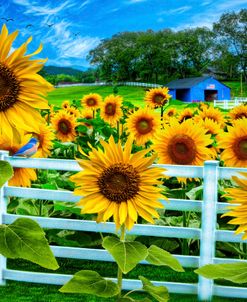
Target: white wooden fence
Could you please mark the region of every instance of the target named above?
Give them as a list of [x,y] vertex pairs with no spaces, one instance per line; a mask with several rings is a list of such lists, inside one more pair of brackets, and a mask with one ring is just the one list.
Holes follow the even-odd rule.
[[244,103],[247,103],[247,97],[236,97],[232,100],[214,100],[214,107],[218,107],[224,109],[230,109]]
[[[138,224],[128,233],[145,236],[152,236],[176,238],[184,238],[188,239],[192,238],[200,240],[200,255],[196,256],[174,255],[184,267],[196,268],[202,265],[212,263],[223,263],[236,262],[241,260],[215,257],[215,244],[217,241],[222,242],[242,242],[241,235],[235,235],[232,231],[216,229],[216,214],[225,212],[227,204],[217,201],[218,188],[217,184],[219,179],[229,179],[234,175],[238,175],[237,171],[246,171],[247,169],[223,168],[218,166],[218,161],[206,161],[203,166],[191,166],[159,165],[167,169],[166,175],[178,177],[202,178],[204,183],[203,200],[194,200],[172,199],[167,203],[164,199],[162,202],[168,210],[190,211],[201,212],[201,228],[193,228],[177,227],[143,224]],[[58,218],[52,218],[33,216],[24,216],[8,214],[6,210],[8,197],[12,196],[24,198],[31,198],[69,202],[77,202],[79,198],[68,191],[51,190],[30,188],[12,187],[6,185],[0,189],[0,223],[9,224],[13,222],[20,217],[29,217],[36,221],[44,228],[61,229],[108,233],[115,233],[115,224],[110,222],[98,224],[93,221]],[[225,297],[234,297],[247,299],[247,289],[238,287],[215,285],[213,281],[200,277],[198,283],[185,283],[153,281],[156,285],[163,285],[168,287],[170,293],[185,294],[196,294],[200,300],[210,300],[213,295]],[[69,280],[72,276],[63,274],[32,272],[8,269],[6,265],[6,259],[0,255],[0,284],[4,285],[6,280],[14,280],[26,282],[32,282],[58,285],[62,285]],[[73,160],[45,159],[28,159],[13,157],[9,157],[7,151],[0,151],[0,159],[6,160],[14,167],[21,167],[56,170],[73,171],[77,171],[81,170],[77,162]],[[51,247],[56,257],[79,259],[84,259],[96,261],[114,261],[110,254],[105,250],[85,248],[79,248],[52,246]],[[141,282],[138,280],[123,279],[123,288],[126,290],[131,290],[135,288],[141,288]],[[145,260],[142,264],[148,264]]]
[[[81,86],[114,86],[115,84],[112,82],[97,82],[93,83],[73,83],[59,84],[56,86],[57,88],[64,87]],[[147,83],[137,82],[117,82],[116,85],[120,86],[127,86],[144,87],[155,88],[163,86],[160,84]]]

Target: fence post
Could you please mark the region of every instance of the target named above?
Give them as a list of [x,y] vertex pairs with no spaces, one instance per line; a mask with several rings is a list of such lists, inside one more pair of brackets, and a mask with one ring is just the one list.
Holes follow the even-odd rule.
[[[203,178],[203,199],[202,203],[201,224],[200,252],[199,267],[204,265],[213,263],[213,259],[215,255],[215,241],[216,219],[216,205],[218,198],[218,171],[219,161],[204,161]],[[198,297],[200,301],[210,301],[212,297],[213,291],[213,280],[207,279],[203,277],[199,276],[198,291]]]
[[[6,185],[6,184],[1,188],[0,189],[0,225],[3,224],[3,216],[6,212],[7,208],[7,201],[5,196],[4,195],[4,188]],[[5,270],[7,265],[7,260],[4,256],[0,255],[0,286],[5,285],[6,282],[3,277],[3,270]],[[0,149],[0,160],[4,160],[5,156],[8,156],[8,152],[6,151],[1,151]]]

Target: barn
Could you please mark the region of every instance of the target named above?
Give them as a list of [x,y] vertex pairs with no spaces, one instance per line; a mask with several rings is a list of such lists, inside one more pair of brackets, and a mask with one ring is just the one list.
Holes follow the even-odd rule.
[[216,79],[212,77],[208,76],[201,77],[187,78],[182,79],[174,80],[165,85],[165,86],[169,88],[169,92],[172,96],[172,98],[187,102],[211,101],[218,100],[230,100],[230,88]]

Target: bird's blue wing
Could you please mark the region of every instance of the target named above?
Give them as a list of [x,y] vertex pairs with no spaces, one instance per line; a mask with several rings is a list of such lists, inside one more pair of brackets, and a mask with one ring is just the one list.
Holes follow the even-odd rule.
[[27,144],[20,148],[14,155],[18,155],[25,154],[25,150],[26,151],[32,148],[35,144],[36,143],[27,143]]

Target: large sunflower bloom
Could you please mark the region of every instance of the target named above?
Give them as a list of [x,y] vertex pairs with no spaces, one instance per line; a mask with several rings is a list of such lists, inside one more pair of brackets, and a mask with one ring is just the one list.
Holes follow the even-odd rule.
[[244,232],[244,234],[242,238],[243,240],[247,239],[247,174],[246,172],[242,172],[239,174],[242,174],[245,178],[232,177],[238,186],[237,188],[227,188],[226,190],[227,194],[225,196],[231,197],[230,198],[229,203],[234,204],[239,204],[241,205],[231,207],[230,205],[229,209],[232,211],[226,213],[221,216],[227,216],[236,217],[228,222],[230,224],[239,225],[239,226],[236,231],[236,235],[237,234]]
[[31,36],[26,42],[9,54],[13,42],[19,33],[16,31],[9,35],[7,28],[4,24],[0,36],[0,135],[6,135],[11,141],[13,138],[13,128],[31,132],[38,129],[38,123],[42,121],[41,115],[39,113],[36,109],[49,109],[48,104],[44,97],[47,93],[53,89],[53,86],[37,73],[43,68],[43,63],[47,61],[40,59],[36,60],[30,60],[31,57],[39,53],[42,49],[41,45],[33,54],[25,55],[27,46],[31,41]]
[[146,142],[154,137],[156,133],[160,128],[160,116],[148,108],[147,107],[143,109],[140,109],[131,115],[130,115],[126,121],[128,130],[128,132],[134,135],[137,145],[142,145],[146,143]]
[[245,118],[247,118],[247,106],[243,104],[240,105],[235,107],[230,110],[229,113],[230,118],[235,121],[235,120]]
[[239,167],[247,167],[247,119],[245,118],[243,119],[239,119],[235,121],[233,126],[227,126],[228,132],[223,132],[219,134],[217,138],[218,140],[218,148],[224,149],[221,155],[221,160],[223,160],[226,166]]
[[[14,168],[14,173],[13,177],[9,180],[8,184],[11,186],[15,186],[30,187],[31,185],[31,181],[33,181],[37,179],[37,175],[36,174],[35,169],[27,168]],[[27,143],[29,139],[28,136],[24,136],[23,133],[20,133],[20,142],[12,141],[8,138],[4,136],[0,137],[0,150],[4,150],[8,151],[11,156],[17,152],[21,147]]]
[[177,120],[173,119],[170,124],[166,126],[164,130],[160,130],[154,143],[153,148],[159,155],[159,162],[165,164],[193,165],[202,165],[205,160],[211,159],[212,155],[210,151],[207,147],[209,145],[213,142],[209,135],[206,134],[206,130],[199,125],[197,125],[190,119],[185,121],[180,124]]
[[100,116],[104,121],[108,123],[112,126],[116,126],[116,124],[120,119],[123,115],[122,108],[121,110],[122,102],[122,97],[120,96],[110,95],[108,96],[107,96],[101,106],[100,115]]
[[205,120],[207,118],[212,120],[218,123],[223,128],[225,124],[225,118],[223,113],[217,108],[210,107],[208,108],[203,108],[203,110],[198,112],[200,113],[194,117],[194,119],[196,122],[200,120],[201,119]]
[[152,108],[156,108],[161,107],[167,103],[171,97],[168,92],[169,91],[167,87],[163,87],[165,88],[153,88],[146,92],[145,98],[146,104]]
[[52,147],[53,147],[53,142],[51,142],[55,139],[55,135],[53,131],[51,126],[47,125],[44,123],[38,125],[39,129],[38,133],[35,133],[35,137],[37,137],[39,144],[37,153],[35,155],[36,157],[45,158],[49,156],[50,156]]
[[75,127],[76,129],[77,124],[76,120],[74,116],[65,111],[59,111],[51,120],[51,122],[56,133],[57,138],[63,142],[71,142],[75,140],[76,136],[76,132]]
[[133,139],[129,137],[123,150],[120,142],[116,143],[111,135],[109,142],[101,141],[104,151],[93,148],[87,157],[90,160],[79,160],[79,164],[84,170],[72,176],[71,179],[75,183],[77,187],[74,192],[75,195],[84,196],[79,202],[78,205],[82,206],[82,213],[98,213],[98,222],[107,221],[112,215],[117,228],[124,224],[130,230],[133,226],[134,222],[136,222],[139,215],[150,223],[154,223],[153,217],[158,218],[159,216],[154,208],[163,208],[163,205],[157,200],[165,197],[161,193],[161,189],[156,185],[162,182],[156,179],[163,178],[162,174],[165,170],[151,165],[157,156],[144,157],[151,149],[143,150],[132,155],[131,151]]
[[102,102],[102,98],[99,94],[95,93],[91,93],[89,94],[84,96],[81,101],[81,105],[85,108],[87,109],[91,109],[95,110],[99,108]]

